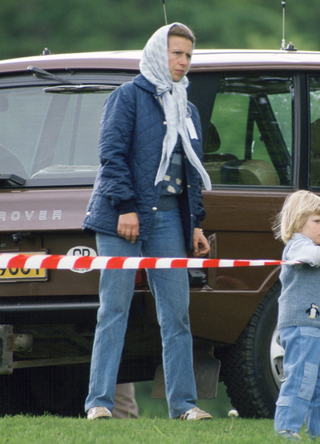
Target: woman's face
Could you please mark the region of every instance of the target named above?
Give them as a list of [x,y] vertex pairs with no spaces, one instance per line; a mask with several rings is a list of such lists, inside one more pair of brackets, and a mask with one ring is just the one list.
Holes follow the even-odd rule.
[[188,71],[190,65],[193,47],[192,43],[190,40],[183,37],[175,36],[169,36],[168,43],[169,68],[173,81],[176,82],[180,80]]

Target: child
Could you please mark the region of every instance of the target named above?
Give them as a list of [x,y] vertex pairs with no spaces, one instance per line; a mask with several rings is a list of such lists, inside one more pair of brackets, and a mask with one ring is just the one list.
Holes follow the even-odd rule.
[[278,325],[281,344],[285,351],[283,366],[286,379],[281,386],[279,395],[276,405],[274,428],[278,435],[289,439],[300,440],[299,432],[304,422],[310,437],[320,436],[320,376],[319,372],[320,358],[320,269],[320,197],[308,191],[299,191],[288,196],[278,217],[275,227],[276,237],[281,238],[286,245],[283,252],[283,260],[298,261],[303,263],[296,265],[283,265],[280,274],[282,289],[279,299],[279,306]]

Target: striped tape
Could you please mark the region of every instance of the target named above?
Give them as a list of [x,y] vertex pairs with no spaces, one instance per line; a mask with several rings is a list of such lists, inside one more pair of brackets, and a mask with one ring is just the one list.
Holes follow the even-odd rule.
[[190,268],[210,268],[260,266],[275,266],[283,264],[287,264],[291,265],[300,263],[300,262],[276,260],[240,260],[218,259],[186,258],[160,258],[128,257],[85,256],[55,255],[27,254],[20,254],[2,253],[0,256],[0,269],[14,269],[18,268],[23,269],[86,269],[90,270],[99,269],[133,269]]

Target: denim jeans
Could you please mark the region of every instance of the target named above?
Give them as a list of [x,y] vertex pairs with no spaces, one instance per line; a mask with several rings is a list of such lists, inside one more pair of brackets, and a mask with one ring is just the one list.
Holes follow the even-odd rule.
[[283,366],[284,372],[287,378],[281,386],[279,396],[276,405],[275,419],[274,426],[276,431],[289,430],[298,433],[305,421],[308,434],[313,437],[320,436],[320,376],[319,372],[320,356],[320,329],[313,327],[302,327],[296,327],[284,328],[280,330],[280,336],[281,344],[285,350]]
[[[193,368],[192,339],[189,320],[189,285],[187,269],[149,269],[147,272],[150,288],[155,298],[158,319],[162,340],[162,358],[165,378],[166,394],[169,410],[169,417],[174,418],[179,416],[194,406],[196,401],[196,389]],[[114,404],[114,396],[118,372],[127,324],[129,310],[134,291],[136,270],[109,270],[101,270],[100,283],[100,307],[98,311],[97,320],[92,356],[89,388],[89,392],[85,405],[86,411],[93,407],[104,406],[112,411]],[[179,209],[175,208],[168,211],[157,211],[152,229],[146,241],[137,241],[133,244],[122,238],[96,233],[98,255],[105,256],[183,257],[187,255]]]

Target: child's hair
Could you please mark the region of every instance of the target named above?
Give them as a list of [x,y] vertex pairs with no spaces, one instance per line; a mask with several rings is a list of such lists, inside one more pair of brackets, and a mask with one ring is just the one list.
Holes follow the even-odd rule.
[[320,215],[320,197],[310,191],[300,190],[288,196],[284,203],[281,211],[277,216],[273,228],[276,239],[281,239],[285,244],[290,240],[295,232],[299,232],[306,222],[308,217],[313,214]]

